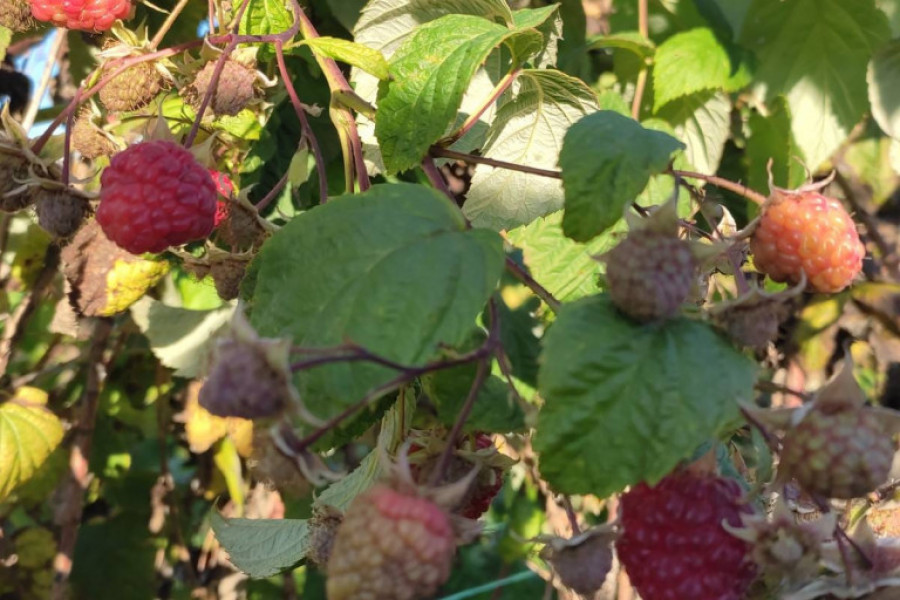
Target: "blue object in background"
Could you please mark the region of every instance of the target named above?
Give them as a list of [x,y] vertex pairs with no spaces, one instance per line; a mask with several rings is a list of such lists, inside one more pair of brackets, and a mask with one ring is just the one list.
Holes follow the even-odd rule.
[[[39,43],[33,46],[25,53],[11,58],[15,69],[27,76],[30,82],[32,94],[36,91],[38,87],[48,60],[54,60],[54,57],[50,55],[56,30],[51,30]],[[51,121],[43,121],[34,125],[29,132],[29,137],[36,137],[45,131],[49,125]],[[48,88],[44,93],[39,106],[41,109],[53,107],[53,102]],[[52,76],[57,77],[59,73],[59,65],[55,64],[53,69]],[[3,97],[0,106],[6,105],[8,98]]]

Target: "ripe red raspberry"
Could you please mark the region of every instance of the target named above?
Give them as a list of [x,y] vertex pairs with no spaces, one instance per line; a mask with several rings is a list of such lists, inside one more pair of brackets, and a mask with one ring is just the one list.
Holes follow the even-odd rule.
[[189,151],[172,142],[159,140],[137,144],[115,155],[101,177],[100,203],[97,213],[97,219],[108,238],[131,253],[160,252],[168,247],[204,238],[212,231],[216,206],[216,189],[208,171],[195,160]]
[[[234,190],[233,183],[227,175],[214,169],[208,169],[219,195],[227,199],[231,197]],[[214,226],[218,227],[223,220],[229,215],[229,205],[224,201],[218,198],[217,202],[214,222]]]
[[130,0],[30,0],[32,14],[37,20],[51,23],[55,26],[79,30],[100,32],[110,29],[116,20],[128,18],[132,10],[132,6]]
[[810,289],[824,293],[835,293],[847,287],[861,271],[865,250],[852,219],[839,201],[812,191],[794,192],[776,189],[773,200],[764,207],[761,218],[750,242],[750,247],[756,268],[778,282],[799,283],[805,271]]
[[832,498],[849,499],[860,497],[874,490],[887,480],[895,451],[892,437],[879,413],[860,407],[825,404],[811,409],[797,425],[787,432],[781,456],[781,468],[809,492]]
[[456,546],[453,530],[449,516],[435,503],[425,498],[396,490],[384,484],[377,485],[356,497],[348,509],[338,530],[327,566],[327,600],[413,600],[430,598],[448,578]]
[[669,475],[652,488],[642,483],[623,495],[621,501],[621,519],[623,533],[616,545],[618,555],[634,586],[644,600],[740,600],[755,578],[756,570],[749,558],[750,544],[734,536],[723,527],[723,521],[736,528],[741,526],[741,515],[751,512],[740,504],[741,489],[735,481],[706,475],[698,475],[687,472],[677,472]]
[[606,274],[608,291],[612,300],[621,311],[639,321],[647,321],[674,316],[688,296],[693,285],[697,265],[688,243],[680,239],[650,230],[638,230],[632,232],[610,252],[606,256],[607,269]]

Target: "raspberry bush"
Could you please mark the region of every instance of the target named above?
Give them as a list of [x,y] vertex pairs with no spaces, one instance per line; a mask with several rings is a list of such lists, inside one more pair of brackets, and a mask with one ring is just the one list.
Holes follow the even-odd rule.
[[898,594],[897,452],[900,147],[897,9],[889,0],[731,0],[439,0],[0,1],[0,234],[0,598],[535,599],[738,600],[893,597]]

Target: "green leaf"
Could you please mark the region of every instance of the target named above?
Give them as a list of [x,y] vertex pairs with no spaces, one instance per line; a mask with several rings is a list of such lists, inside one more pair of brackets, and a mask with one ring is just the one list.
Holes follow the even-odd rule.
[[773,100],[770,104],[769,114],[765,116],[755,111],[748,117],[747,126],[750,134],[747,139],[744,157],[747,171],[747,184],[750,188],[761,191],[768,189],[768,180],[767,163],[772,160],[772,172],[776,185],[791,188],[800,186],[806,178],[806,174],[801,163],[795,157],[800,155],[800,151],[793,139],[790,126],[791,120],[790,110],[784,98],[780,97]]
[[[281,33],[291,28],[293,21],[293,14],[287,7],[285,0],[248,0],[247,7],[243,15],[239,28],[239,35],[265,35]],[[259,60],[268,60],[274,57],[274,46],[270,44],[265,44],[261,47]]]
[[707,28],[698,28],[672,36],[660,45],[656,53],[653,71],[654,97],[654,112],[658,112],[661,107],[675,99],[706,90],[722,89],[727,87],[734,68],[726,48],[716,37],[712,30]]
[[614,230],[584,243],[574,241],[564,235],[561,225],[563,214],[559,212],[540,218],[527,225],[508,231],[508,241],[522,250],[525,263],[532,275],[560,301],[572,301],[597,292],[598,275],[602,272],[602,264],[594,257],[611,249],[619,241],[615,234],[624,229],[624,223],[620,223]]
[[358,43],[338,38],[324,36],[312,38],[303,41],[304,44],[308,45],[317,53],[361,69],[382,80],[388,79],[390,75],[388,63],[381,52]]
[[333,506],[339,510],[345,510],[356,496],[368,489],[377,480],[381,477],[383,461],[379,457],[382,448],[391,454],[402,443],[415,415],[416,399],[414,392],[402,395],[403,401],[395,404],[382,419],[378,436],[377,447],[364,458],[353,472],[327,488],[316,498],[316,504]]
[[891,137],[900,137],[900,40],[895,40],[880,49],[869,62],[867,72],[868,93],[873,115],[883,131]]
[[[338,197],[291,220],[263,246],[257,260],[259,264],[251,320],[262,336],[292,336],[295,344],[306,346],[330,346],[350,340],[401,364],[420,365],[435,358],[443,345],[455,346],[463,342],[502,274],[504,262],[501,237],[487,230],[468,230],[460,211],[443,194],[423,186],[408,184],[379,185],[364,193]],[[332,414],[363,396],[373,386],[384,383],[397,373],[367,364],[344,364],[319,368],[299,376],[301,396],[311,409]]]
[[[471,413],[464,426],[464,431],[517,432],[525,428],[524,414],[521,407],[517,404],[506,381],[492,374],[485,381],[477,397]],[[477,367],[473,365],[465,365],[460,367],[438,372],[427,379],[425,384],[429,397],[435,402],[438,412],[438,419],[448,426],[454,425],[467,398],[471,384],[475,377]]]
[[540,455],[541,472],[556,492],[571,494],[592,494],[603,498],[641,480],[653,484],[692,454],[697,446],[723,432],[738,419],[738,402],[751,400],[757,367],[707,325],[698,321],[681,319],[641,326],[624,317],[603,294],[565,305],[546,336],[538,387],[545,403],[539,415],[535,446]]
[[246,519],[242,518],[224,519],[215,509],[211,516],[211,525],[218,540],[229,554],[229,559],[238,569],[254,578],[262,578],[274,575],[296,564],[305,557],[309,543],[309,528],[306,520],[290,519]]
[[[555,70],[529,70],[520,72],[513,92],[504,95],[482,153],[487,157],[547,169],[554,169],[558,163],[563,133],[585,115],[597,110],[596,96],[583,82]],[[538,217],[560,209],[563,204],[562,186],[558,180],[511,170],[477,165],[463,211],[476,227],[505,229],[528,223]]]
[[[507,25],[513,24],[513,15],[505,0],[415,0],[373,0],[366,5],[355,28],[355,41],[381,52],[385,58],[390,59],[398,48],[420,25],[449,14],[466,14],[480,17]],[[459,116],[471,114],[480,107],[502,75],[498,52],[493,52],[484,67],[478,70],[463,98]],[[374,132],[375,123],[362,115],[357,115],[357,123],[370,173],[384,172],[380,148]],[[493,116],[494,108],[490,107],[467,135],[452,147],[465,152],[481,146],[484,134]],[[358,69],[352,69],[351,82],[357,94],[371,103],[376,103],[379,84],[378,79]]]
[[769,100],[782,94],[787,97],[792,117],[791,129],[810,170],[815,170],[837,149],[868,108],[865,68],[875,49],[889,38],[890,31],[885,14],[878,10],[872,0],[857,0],[851,4],[838,0],[794,0],[788,3],[777,0],[756,0],[745,18],[741,40],[743,45],[756,51],[760,63],[754,77],[759,83],[759,91]]
[[454,122],[464,94],[476,71],[495,47],[505,41],[515,52],[537,51],[542,45],[542,36],[534,29],[516,32],[482,18],[466,15],[448,15],[420,26],[397,50],[390,59],[391,81],[382,85],[379,91],[375,133],[381,145],[381,152],[386,170],[392,172],[406,170],[418,164],[432,144],[443,136]]
[[619,49],[623,49],[633,53],[642,60],[652,57],[657,50],[653,42],[636,31],[622,31],[608,35],[598,35],[589,39],[587,45],[588,49],[601,49],[606,48]]
[[688,161],[698,171],[704,173],[716,173],[723,153],[725,144],[731,134],[731,102],[726,93],[709,91],[678,98],[668,103],[657,113],[657,117],[665,120],[675,128],[676,135],[686,146],[685,154]]
[[193,378],[202,375],[207,365],[208,352],[213,340],[213,335],[229,322],[234,311],[233,305],[211,310],[192,310],[169,306],[149,297],[144,297],[131,307],[132,316],[139,327],[149,340],[152,351],[162,364],[175,370],[175,376]]
[[540,68],[552,67],[556,64],[558,53],[558,44],[562,36],[562,20],[559,12],[560,4],[552,4],[545,7],[530,9],[521,9],[513,13],[514,27],[519,30],[533,28],[540,32],[543,37],[542,49],[538,51],[532,61],[533,65]]
[[646,186],[651,176],[665,170],[673,153],[685,146],[668,134],[646,129],[634,120],[613,111],[600,111],[582,119],[568,130],[564,139],[560,160],[565,196],[565,212],[563,220],[563,229],[566,235],[574,240],[584,242],[602,233],[622,218],[624,209]]
[[6,499],[13,490],[21,484],[29,480],[43,464],[62,440],[63,430],[60,420],[45,407],[47,398],[45,393],[34,388],[20,388],[14,397],[0,405],[0,501]]

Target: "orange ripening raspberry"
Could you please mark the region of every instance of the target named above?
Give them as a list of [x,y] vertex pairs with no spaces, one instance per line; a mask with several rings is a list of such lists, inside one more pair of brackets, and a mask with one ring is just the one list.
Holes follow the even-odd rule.
[[865,250],[852,219],[838,200],[813,192],[794,193],[778,191],[773,201],[764,207],[762,216],[750,244],[756,268],[778,282],[799,283],[805,271],[809,288],[817,292],[835,293],[850,285],[861,271]]

